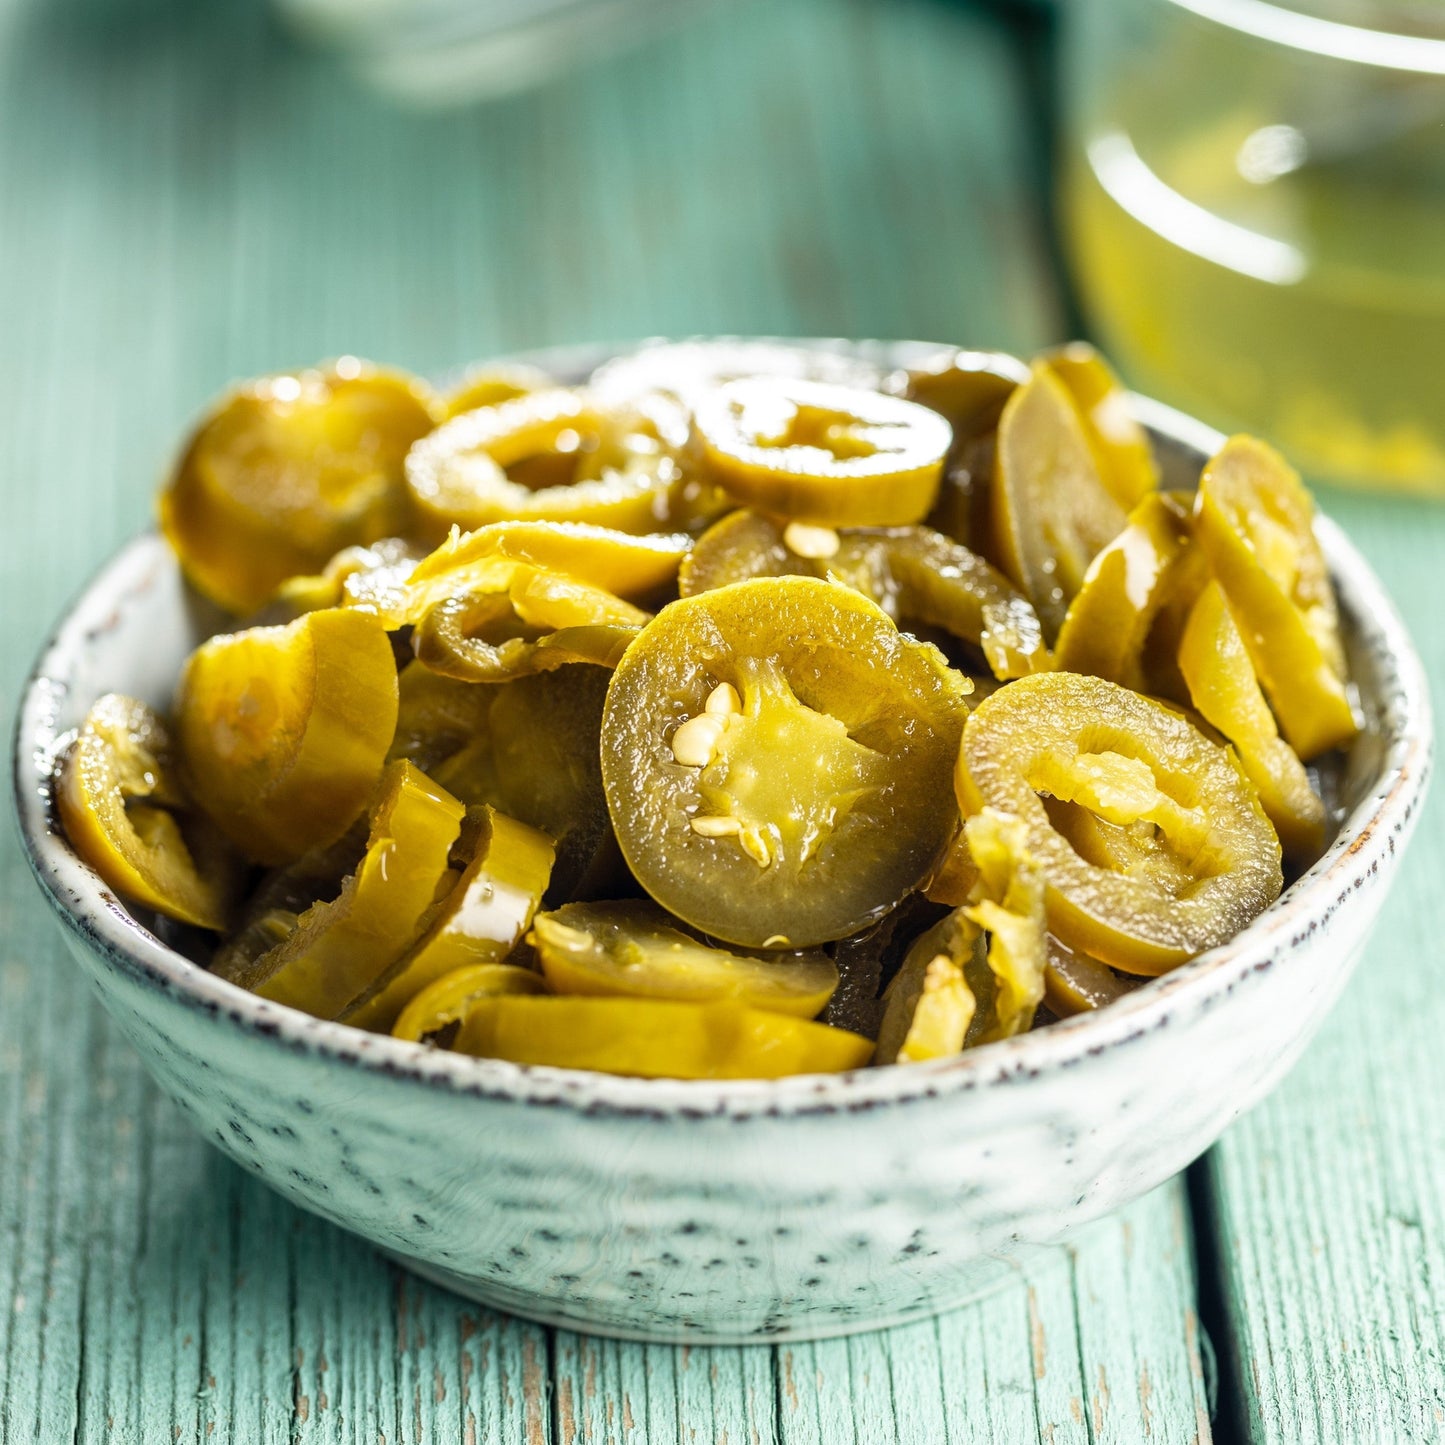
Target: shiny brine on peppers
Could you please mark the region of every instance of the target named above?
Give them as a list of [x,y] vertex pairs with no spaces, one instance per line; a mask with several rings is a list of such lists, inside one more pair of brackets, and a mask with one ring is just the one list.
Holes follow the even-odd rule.
[[639,881],[660,904],[708,934],[749,947],[800,948],[844,937],[897,904],[927,874],[953,823],[952,801],[937,787],[956,749],[970,687],[932,648],[901,633],[883,611],[850,587],[790,576],[734,584],[673,603],[639,634],[613,676],[603,720],[603,782],[623,855]]
[[236,866],[204,819],[198,817],[180,778],[174,743],[163,721],[143,703],[115,694],[106,694],[94,704],[62,761],[56,793],[59,815],[72,846],[120,895],[184,923],[220,932],[227,926],[238,879]]
[[[955,774],[960,805],[967,816],[989,806],[1018,816],[1026,826],[1027,848],[1046,880],[1049,927],[1064,942],[1132,974],[1156,975],[1233,936],[1278,896],[1282,885],[1279,842],[1253,788],[1228,752],[1177,711],[1104,679],[1056,673],[1021,679],[982,702],[967,723]],[[1153,872],[1084,859],[1056,823],[1045,799],[1107,831],[1118,830],[1143,854],[1158,854],[1164,866]]]
[[715,482],[741,504],[828,526],[905,525],[921,521],[934,501],[951,437],[949,426],[936,413],[909,401],[874,392],[817,382],[753,377],[724,384],[699,402],[696,421],[705,460]]
[[223,400],[192,437],[160,499],[161,525],[196,588],[238,616],[254,612],[291,576],[318,573],[338,551],[398,534],[408,515],[402,468],[410,446],[431,431],[437,419],[437,403],[419,381],[345,358],[329,368],[263,378],[245,385]]
[[1131,396],[1097,351],[1076,342],[1032,360],[949,347],[900,351],[905,367],[874,364],[879,349],[726,339],[645,345],[581,377],[506,362],[474,366],[449,393],[354,361],[245,384],[216,404],[188,444],[160,499],[163,528],[193,586],[244,621],[200,642],[181,673],[170,717],[116,694],[98,700],[56,763],[56,814],[75,850],[121,899],[187,926],[179,935],[221,977],[279,1004],[417,1045],[517,1065],[684,1079],[764,1079],[893,1064],[924,1068],[1118,1002],[1155,976],[1237,936],[1326,845],[1357,726],[1346,640],[1309,493],[1266,443],[1235,436],[1191,478],[1177,450],[1156,457]]
[[288,862],[339,837],[364,808],[380,774],[397,716],[397,676],[391,644],[377,619],[359,611],[328,609],[309,613],[286,627],[262,628],[215,637],[193,652],[182,675],[177,701],[177,730],[190,782],[198,804],[249,858],[268,865]]

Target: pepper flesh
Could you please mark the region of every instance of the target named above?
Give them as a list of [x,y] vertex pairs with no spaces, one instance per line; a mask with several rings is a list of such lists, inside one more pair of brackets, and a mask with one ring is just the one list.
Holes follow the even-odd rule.
[[680,930],[672,916],[649,901],[629,900],[615,902],[575,903],[536,917],[531,935],[543,972],[554,992],[564,995],[617,996],[703,1002],[729,1000],[752,1007],[807,1018],[815,1017],[829,1001],[838,983],[838,968],[821,953],[751,957],[706,944]]
[[458,1052],[528,1064],[583,1069],[615,1074],[685,1079],[774,1078],[800,1074],[839,1072],[863,1066],[873,1051],[872,1041],[842,1029],[728,1002],[708,1003],[575,996],[564,998],[508,996],[478,999],[460,1028],[454,1046]]
[[[933,782],[955,752],[968,681],[946,667],[937,651],[901,633],[881,610],[849,587],[791,576],[738,583],[673,603],[644,628],[613,675],[603,720],[602,767],[609,808],[624,856],[637,879],[661,905],[711,936],[750,947],[807,947],[857,931],[916,887],[942,849],[955,818],[952,802]],[[704,723],[705,703],[725,685],[738,700],[730,714]],[[707,747],[694,755],[684,729],[693,729]]]
[[[1235,935],[1278,895],[1282,886],[1279,842],[1254,793],[1225,748],[1212,743],[1183,715],[1115,684],[1074,674],[1052,673],[1016,680],[980,704],[966,725],[955,776],[959,804],[968,816],[989,805],[1015,815],[1027,825],[1027,848],[1045,877],[1049,928],[1065,942],[1129,973],[1156,975]],[[1050,794],[1120,828],[1150,824],[1162,852],[1188,881],[1175,891],[1159,878],[1122,873],[1085,860],[1056,828],[1040,794]]]
[[397,534],[406,516],[402,463],[410,445],[431,430],[437,417],[435,399],[416,379],[348,361],[329,369],[262,378],[244,385],[220,403],[194,434],[160,497],[160,522],[193,585],[236,615],[254,612],[291,576],[315,574],[341,549]]
[[1023,589],[1037,609],[1050,644],[1057,637],[1070,602],[1079,591],[1093,558],[1123,530],[1128,517],[1104,484],[1079,411],[1065,386],[1047,366],[1038,364],[1029,380],[1010,396],[999,424],[992,500],[995,548],[1004,571]]
[[956,444],[995,428],[1006,402],[1017,387],[1029,381],[1029,367],[1006,353],[946,349],[889,379],[886,389],[938,412],[950,425]]
[[228,925],[237,882],[234,865],[187,813],[188,800],[178,775],[172,740],[162,720],[143,703],[117,694],[106,694],[92,706],[62,764],[55,801],[68,839],[85,861],[120,895],[182,922],[219,932]]
[[341,836],[364,808],[380,774],[397,718],[397,679],[392,647],[379,621],[366,613],[341,608],[310,612],[286,627],[260,628],[213,638],[194,651],[183,672],[177,700],[177,732],[195,799],[223,832],[254,861],[282,865]]
[[1313,505],[1296,472],[1268,444],[1237,435],[1206,465],[1200,481],[1196,515],[1198,536],[1230,604],[1251,659],[1288,742],[1305,763],[1351,740],[1358,730],[1345,685],[1345,667],[1335,600],[1327,567],[1313,531]]
[[465,812],[461,804],[408,762],[390,765],[372,813],[366,853],[335,899],[315,904],[302,915],[294,932],[248,966],[240,959],[235,972],[221,975],[265,998],[326,1018],[336,1018],[369,989],[415,938],[425,912],[457,882],[448,860]]
[[827,526],[906,525],[920,521],[933,503],[951,438],[949,427],[937,414],[914,403],[869,391],[814,382],[755,377],[725,384],[699,401],[695,418],[705,460],[713,479],[741,504]]
[[510,520],[546,520],[591,523],[637,533],[655,531],[674,517],[673,491],[685,480],[680,447],[686,436],[680,419],[637,410],[616,414],[598,406],[584,391],[555,387],[454,416],[412,448],[405,463],[406,482],[419,529],[433,540],[444,538],[451,527],[473,528]]
[[553,388],[556,384],[547,373],[536,367],[521,364],[483,363],[467,370],[458,385],[443,397],[442,407],[446,420],[470,411],[492,406],[537,392]]
[[613,668],[650,614],[601,589],[562,575],[519,564],[513,568],[505,587],[453,596],[432,606],[419,621],[411,638],[417,658],[432,671],[466,681],[495,683],[580,661]]
[[1131,412],[1128,394],[1099,352],[1087,343],[1073,342],[1045,355],[1044,362],[1070,393],[1079,409],[1101,478],[1119,505],[1130,511],[1159,486],[1159,473],[1146,434]]
[[449,1046],[473,1006],[482,999],[507,994],[544,994],[547,990],[545,981],[537,972],[511,964],[490,963],[465,966],[443,976],[418,993],[404,1008],[391,1030],[393,1037],[414,1042],[434,1042],[443,1047]]
[[1125,996],[1139,986],[1139,980],[1122,977],[1099,961],[1067,947],[1051,935],[1048,940],[1048,963],[1045,974],[1044,1002],[1060,1018],[1101,1008]]
[[552,842],[546,835],[486,806],[469,810],[464,832],[471,857],[453,886],[422,919],[420,936],[401,958],[387,968],[343,1015],[344,1021],[371,1031],[390,1031],[406,1005],[427,986],[465,965],[501,963],[525,936],[548,885],[555,854]]
[[457,531],[403,576],[385,572],[352,578],[347,587],[347,603],[376,613],[390,629],[419,622],[430,608],[465,593],[503,590],[524,573],[559,574],[631,602],[646,602],[666,595],[691,544],[689,537],[674,533],[634,536],[605,527],[563,522],[501,522],[464,534]]
[[595,896],[611,887],[623,870],[612,833],[602,781],[600,755],[601,722],[609,674],[599,667],[578,664],[494,686],[454,683],[450,686],[482,695],[484,707],[476,713],[472,740],[435,767],[435,779],[469,805],[488,804],[555,839],[557,856],[545,902],[553,907],[575,896]]
[[420,554],[410,541],[395,537],[382,539],[367,546],[349,547],[337,552],[317,574],[292,576],[282,583],[265,612],[253,621],[269,623],[273,611],[281,614],[280,620],[291,620],[307,612],[344,605],[353,594],[400,585],[415,567]]
[[1005,679],[1052,667],[1039,620],[1029,602],[996,569],[968,549],[928,527],[852,529],[836,533],[824,543],[830,549],[822,556],[802,555],[789,544],[796,530],[760,513],[741,510],[715,523],[698,541],[680,569],[679,590],[684,597],[754,577],[791,575],[829,577],[845,582],[882,607],[901,627],[936,627],[980,649],[994,674]]
[[1121,533],[1095,556],[1065,616],[1054,655],[1058,670],[1097,675],[1139,691],[1145,691],[1144,647],[1155,618],[1172,593],[1191,541],[1190,513],[1180,500],[1168,494],[1150,493],[1133,509]]
[[963,916],[989,935],[985,958],[992,987],[978,1016],[982,1026],[969,1043],[984,1043],[1014,1036],[1031,1028],[1036,1009],[1043,998],[1046,961],[1045,893],[1042,872],[1028,852],[1027,827],[1020,818],[987,807],[965,821],[966,840],[980,877],[970,904],[962,909]]
[[884,1020],[873,1060],[875,1064],[912,1063],[955,1055],[962,1050],[978,1005],[961,967],[943,952],[916,963],[911,959],[890,986]]
[[1324,849],[1325,807],[1311,786],[1306,768],[1279,735],[1277,725],[1262,693],[1245,644],[1218,583],[1211,583],[1202,593],[1191,614],[1181,643],[1179,662],[1198,713],[1234,743],[1245,772],[1258,789],[1261,804],[1275,826],[1287,857],[1309,863]]
[[916,940],[883,996],[884,1006],[873,1062],[880,1065],[945,1057],[962,1051],[978,1003],[967,978],[982,948],[982,931],[960,912],[953,912]]

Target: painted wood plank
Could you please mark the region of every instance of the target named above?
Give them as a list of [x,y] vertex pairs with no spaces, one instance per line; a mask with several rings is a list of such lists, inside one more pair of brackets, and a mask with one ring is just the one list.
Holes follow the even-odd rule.
[[[432,116],[389,112],[323,64],[281,45],[254,5],[144,6],[134,28],[96,8],[7,0],[0,21],[0,473],[10,526],[36,544],[7,555],[0,582],[0,665],[5,709],[39,631],[83,573],[147,515],[151,485],[186,417],[231,376],[350,349],[433,371],[509,346],[646,333],[727,330],[925,334],[1028,349],[1054,336],[1058,314],[1025,187],[1027,121],[1017,61],[993,23],[940,6],[789,0],[738,8],[534,95],[474,113]],[[844,1418],[858,1439],[1074,1438],[1097,1364],[1123,1379],[1143,1360],[1184,1400],[1195,1374],[1179,1309],[1188,1289],[1175,1260],[1156,1294],[1129,1273],[1118,1242],[1087,1246],[974,1310],[883,1336],[788,1350],[671,1350],[591,1341],[505,1319],[410,1279],[343,1234],[298,1213],[206,1149],[82,993],[5,832],[0,862],[0,1440],[300,1442],[823,1439]],[[1133,1320],[1127,1352],[1114,1340],[1110,1303]]]
[[775,1386],[771,1351],[765,1347],[733,1348],[645,1346],[592,1338],[560,1330],[553,1340],[555,1445],[644,1445],[648,1442],[775,1445]]
[[[1209,1161],[1206,1177],[1226,1291],[1224,1303],[1232,1346],[1224,1363],[1244,1405],[1239,1425],[1253,1441],[1295,1445],[1346,1440],[1375,1445],[1445,1440],[1445,1109],[1444,995],[1439,986],[1445,955],[1439,908],[1439,881],[1445,865],[1445,800],[1438,787],[1422,818],[1401,878],[1351,987],[1298,1068],[1270,1100],[1231,1130]],[[1325,494],[1324,501],[1386,579],[1413,632],[1434,685],[1436,716],[1445,715],[1445,631],[1439,623],[1440,560],[1445,518],[1430,504]]]
[[1017,1279],[975,1304],[931,1322],[855,1339],[779,1347],[781,1437],[791,1445],[947,1440],[948,1445],[1142,1441],[1200,1445],[1211,1437],[1199,1349],[1191,1250],[1183,1183],[1176,1180],[1118,1215],[1093,1225],[1068,1246],[1037,1253],[1022,1264]]

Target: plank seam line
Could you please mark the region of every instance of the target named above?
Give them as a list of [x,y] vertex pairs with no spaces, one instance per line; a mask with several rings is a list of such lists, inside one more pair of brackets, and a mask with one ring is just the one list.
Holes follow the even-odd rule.
[[[931,1319],[938,1365],[939,1393],[940,1402],[943,1406],[944,1445],[953,1445],[953,1435],[947,1403],[949,1396],[947,1373],[940,1314],[935,1313]],[[1037,1408],[1035,1414],[1037,1419]]]
[[1077,1266],[1077,1250],[1071,1245],[1068,1249],[1068,1263],[1071,1299],[1073,1307],[1075,1344],[1079,1364],[1085,1432],[1089,1445],[1096,1445],[1096,1437],[1088,1371],[1082,1325],[1083,1315],[1080,1297],[1080,1283]]
[[773,1439],[779,1445],[786,1439],[783,1395],[785,1373],[781,1360],[781,1352],[784,1346],[774,1345],[768,1351],[773,1380]]
[[555,1373],[557,1365],[556,1330],[553,1326],[545,1326],[540,1329],[543,1348],[543,1367],[541,1373],[542,1388],[546,1394],[545,1409],[540,1413],[547,1423],[547,1445],[558,1445],[562,1441],[559,1408],[560,1392],[557,1387]]
[[210,1374],[208,1354],[208,1305],[207,1274],[203,1269],[198,1276],[198,1316],[196,1324],[197,1344],[197,1367],[196,1416],[198,1441],[205,1441],[207,1416],[215,1407],[208,1384]]
[[1235,1445],[1255,1437],[1249,1421],[1254,1411],[1243,1388],[1242,1333],[1230,1327],[1229,1286],[1220,1212],[1215,1195],[1218,1182],[1212,1153],[1208,1153],[1185,1171],[1189,1229],[1192,1248],[1201,1364],[1213,1356],[1213,1391],[1206,1377],[1206,1405],[1216,1445]]
[[77,1349],[76,1378],[74,1394],[74,1418],[71,1436],[72,1445],[78,1445],[82,1431],[82,1414],[89,1361],[86,1324],[88,1291],[90,1284],[90,1254],[88,1249],[82,1249],[77,1297]]

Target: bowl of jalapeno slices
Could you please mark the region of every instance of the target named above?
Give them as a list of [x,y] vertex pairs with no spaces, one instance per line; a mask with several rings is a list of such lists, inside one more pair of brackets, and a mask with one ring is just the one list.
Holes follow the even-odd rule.
[[538,1319],[635,1338],[737,1341],[871,1329],[961,1303],[1010,1270],[1009,1259],[1143,1193],[1195,1158],[1290,1068],[1360,959],[1428,783],[1432,731],[1420,662],[1379,580],[1266,440],[1223,436],[1124,389],[1099,353],[1079,343],[1023,359],[942,345],[723,338],[556,351],[479,365],[442,387],[353,358],[242,383],[210,406],[183,444],[159,496],[159,526],[119,552],[60,621],[24,693],[16,733],[17,806],[31,864],[82,968],[161,1084],[219,1147],[287,1196],[463,1293]]

